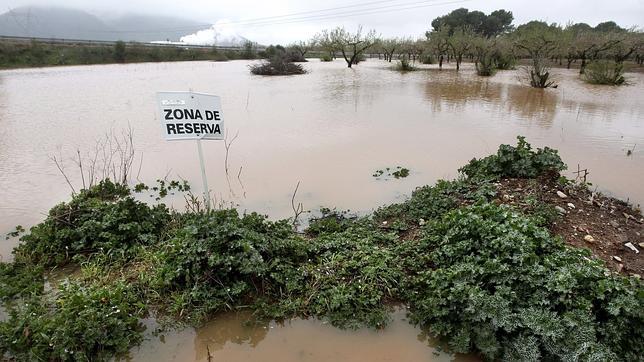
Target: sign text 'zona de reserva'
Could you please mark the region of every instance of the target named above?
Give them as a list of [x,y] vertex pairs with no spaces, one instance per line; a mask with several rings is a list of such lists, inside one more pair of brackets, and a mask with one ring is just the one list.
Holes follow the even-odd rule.
[[218,96],[206,94],[190,92],[157,92],[159,112],[163,126],[164,138],[168,140],[205,139],[221,140],[224,136],[224,125],[220,99]]

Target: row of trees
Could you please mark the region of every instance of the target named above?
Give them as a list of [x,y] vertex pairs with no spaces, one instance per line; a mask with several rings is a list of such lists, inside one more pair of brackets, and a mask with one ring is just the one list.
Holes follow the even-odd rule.
[[302,60],[311,51],[322,53],[322,60],[331,60],[340,55],[350,68],[364,58],[364,53],[376,54],[390,63],[395,58],[403,62],[437,63],[440,70],[445,62],[454,62],[457,71],[464,60],[472,61],[479,75],[490,76],[500,69],[512,69],[518,61],[525,59],[529,64],[526,73],[530,84],[535,87],[550,87],[555,85],[550,76],[550,66],[554,64],[571,68],[572,64],[579,64],[579,71],[587,81],[599,83],[623,84],[623,63],[630,58],[640,65],[644,63],[644,33],[635,29],[624,29],[612,21],[601,23],[594,27],[584,23],[568,24],[564,26],[540,21],[532,21],[515,28],[512,24],[513,14],[503,9],[494,11],[487,15],[479,11],[471,11],[461,8],[431,21],[432,29],[427,31],[423,39],[403,38],[379,38],[374,30],[365,31],[360,26],[354,34],[341,27],[322,31],[309,40],[296,43],[282,49],[293,61]]

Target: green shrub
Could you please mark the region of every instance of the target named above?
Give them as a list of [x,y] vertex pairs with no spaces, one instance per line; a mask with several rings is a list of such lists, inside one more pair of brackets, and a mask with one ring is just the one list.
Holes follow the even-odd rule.
[[482,159],[473,159],[465,166],[458,170],[470,178],[488,178],[507,177],[532,178],[549,173],[556,173],[558,177],[558,172],[566,169],[565,165],[562,161],[557,151],[547,147],[533,151],[530,144],[525,141],[525,137],[518,136],[518,143],[516,147],[509,145],[502,144],[495,155],[491,155]]
[[644,346],[634,342],[644,338],[644,313],[641,307],[644,290],[639,280],[611,275],[601,262],[590,258],[589,251],[568,248],[529,218],[506,207],[487,203],[453,210],[437,221],[429,223],[421,242],[405,242],[401,255],[408,256],[402,264],[412,271],[406,291],[410,301],[412,320],[426,327],[434,334],[446,339],[454,352],[478,352],[490,360],[524,361],[533,360],[616,360],[633,361],[644,355]]
[[32,295],[37,295],[42,294],[44,282],[43,274],[44,270],[41,266],[30,265],[18,262],[13,263],[0,263],[0,301],[4,301],[11,300],[17,297],[28,297]]
[[270,287],[273,268],[281,268],[308,257],[306,243],[293,234],[291,226],[286,220],[274,223],[255,213],[239,216],[235,209],[185,215],[181,226],[169,240],[161,244],[157,257],[159,265],[155,287],[159,292],[169,296],[172,301],[169,312],[197,324],[203,317],[216,312],[231,309],[238,304],[251,301],[256,295],[266,291]]
[[329,62],[333,61],[333,58],[328,54],[323,54],[320,58],[321,61],[324,62]]
[[108,288],[90,286],[86,287],[74,283],[62,286],[56,297],[38,298],[27,299],[24,303],[9,309],[9,319],[0,323],[0,353],[8,352],[18,360],[31,361],[71,361],[106,360],[115,354],[126,353],[132,346],[142,342],[142,327],[138,321],[143,315],[143,307],[129,287],[121,283],[112,285]]
[[70,262],[75,255],[85,255],[98,252],[124,256],[133,245],[149,244],[157,240],[164,226],[169,219],[169,212],[165,205],[150,206],[131,197],[129,189],[125,186],[114,183],[107,179],[87,190],[83,190],[67,203],[62,203],[51,209],[45,221],[31,228],[30,232],[21,238],[22,243],[14,250],[17,261],[36,263],[47,265],[60,265]]
[[398,260],[391,247],[397,238],[395,232],[380,230],[368,219],[361,219],[350,223],[341,231],[322,233],[314,242],[315,251],[317,262],[305,264],[301,269],[306,277],[306,287],[303,291],[301,314],[312,315],[329,320],[334,326],[354,328],[364,326],[383,328],[389,320],[390,305],[399,299],[398,292],[403,273],[397,264]]
[[472,183],[467,180],[458,180],[450,181],[440,180],[433,186],[426,186],[420,187],[413,191],[410,199],[403,203],[399,204],[394,204],[379,208],[374,214],[375,219],[381,221],[393,219],[400,219],[412,224],[417,225],[420,219],[428,220],[442,216],[445,213],[458,207],[463,202],[485,201],[494,197],[496,193],[492,186],[488,183],[482,182]]
[[309,235],[316,236],[325,233],[335,233],[344,231],[352,224],[355,218],[348,215],[348,213],[343,211],[339,211],[335,209],[321,208],[320,210],[321,216],[312,218],[309,221],[309,225],[306,231]]
[[119,63],[124,63],[126,59],[126,44],[122,41],[117,41],[114,46],[114,60]]
[[605,60],[598,60],[592,62],[586,66],[583,76],[583,79],[587,82],[592,84],[609,85],[621,85],[625,83],[625,79],[623,75],[624,71],[623,64]]

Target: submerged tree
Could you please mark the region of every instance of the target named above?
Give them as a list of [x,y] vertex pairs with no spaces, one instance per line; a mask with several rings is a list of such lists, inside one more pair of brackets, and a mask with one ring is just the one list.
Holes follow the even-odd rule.
[[516,39],[515,45],[524,52],[531,60],[531,65],[526,70],[529,82],[532,87],[541,88],[556,87],[555,83],[550,76],[550,68],[547,62],[558,46],[556,40],[559,32],[559,28],[553,25],[549,25],[544,22],[537,21],[533,21],[518,27],[515,35]]
[[495,74],[496,70],[494,59],[493,55],[496,49],[496,40],[479,36],[472,40],[473,52],[475,55],[475,67],[478,75],[483,76],[491,76]]
[[381,49],[384,55],[385,61],[391,62],[394,54],[396,50],[400,50],[400,45],[401,47],[400,40],[397,38],[390,38],[382,40],[379,43]]
[[445,54],[448,54],[450,48],[449,45],[449,28],[443,27],[437,30],[425,33],[428,40],[428,45],[432,52],[437,56],[439,63],[439,69],[443,70],[442,69]]
[[359,26],[356,33],[350,33],[343,27],[337,27],[329,33],[330,39],[335,49],[340,52],[347,63],[348,68],[362,60],[365,51],[375,45],[377,41],[375,30],[371,30],[365,34],[363,34],[362,26]]
[[447,40],[448,45],[451,52],[456,62],[456,71],[460,70],[460,66],[464,55],[469,52],[472,46],[474,35],[470,27],[458,27],[453,33]]

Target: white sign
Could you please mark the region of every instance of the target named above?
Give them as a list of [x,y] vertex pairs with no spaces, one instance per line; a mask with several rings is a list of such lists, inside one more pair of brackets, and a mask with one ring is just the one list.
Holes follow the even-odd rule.
[[157,97],[159,113],[163,129],[163,133],[166,140],[193,140],[197,139],[212,140],[224,140],[224,123],[220,99],[218,96],[200,93],[188,92],[158,92]]

